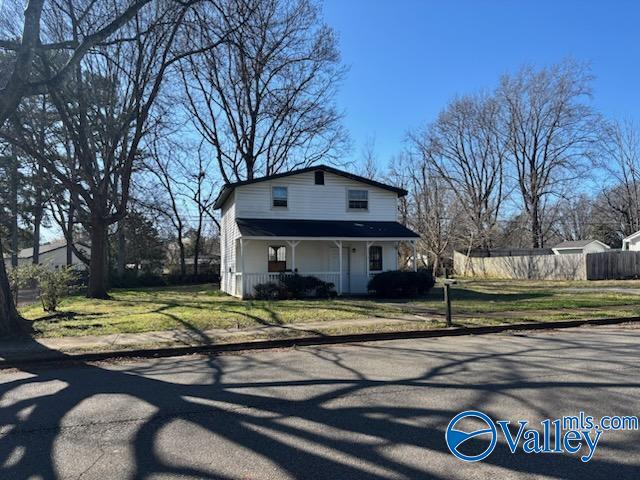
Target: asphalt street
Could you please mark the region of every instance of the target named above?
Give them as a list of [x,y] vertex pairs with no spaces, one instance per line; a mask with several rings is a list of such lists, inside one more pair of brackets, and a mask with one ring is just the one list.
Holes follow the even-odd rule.
[[[445,443],[445,432],[452,417],[464,410],[479,410],[494,420],[527,420],[532,428],[541,429],[540,421],[584,412],[597,418],[606,415],[640,415],[640,328],[628,326],[594,327],[558,331],[379,342],[244,353],[236,355],[185,357],[0,371],[0,479],[118,479],[122,478],[331,479],[437,478],[442,479],[485,478],[640,479],[640,431],[604,431],[590,462],[581,462],[580,453],[536,453],[510,452],[504,437],[497,436],[497,446],[484,460],[468,464],[454,457]],[[482,451],[485,439],[479,436],[465,444],[470,451]]]

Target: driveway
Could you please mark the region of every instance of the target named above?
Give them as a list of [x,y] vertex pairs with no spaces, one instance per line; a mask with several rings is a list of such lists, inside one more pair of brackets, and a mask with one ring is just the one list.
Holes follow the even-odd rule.
[[444,441],[446,426],[454,415],[465,409],[480,410],[494,419],[526,420],[540,428],[539,420],[575,414],[582,410],[591,415],[637,415],[640,396],[640,330],[629,326],[572,329],[554,332],[398,341],[260,352],[214,357],[197,356],[119,363],[0,372],[0,479],[45,478],[85,479],[126,478],[319,479],[454,478],[597,478],[636,479],[640,470],[640,432],[604,432],[591,462],[582,463],[576,454],[510,454],[502,437],[491,455],[479,463],[465,463],[453,457]]

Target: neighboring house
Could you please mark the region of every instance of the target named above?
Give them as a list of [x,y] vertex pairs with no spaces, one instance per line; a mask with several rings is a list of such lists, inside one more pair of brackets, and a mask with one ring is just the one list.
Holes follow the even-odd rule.
[[352,293],[366,293],[369,279],[375,273],[398,268],[398,242],[411,242],[415,251],[415,241],[419,236],[398,222],[398,198],[407,194],[405,190],[342,171],[331,167],[321,165],[280,174],[224,185],[213,207],[221,210],[221,290],[239,297],[252,296],[255,285],[276,279],[283,272],[297,272],[304,275],[312,275],[335,284],[339,294]]
[[576,241],[565,241],[552,248],[555,255],[568,254],[583,254],[604,252],[610,250],[609,246],[597,240],[580,240]]
[[626,237],[622,241],[622,250],[635,251],[640,251],[640,231],[638,231]]
[[[67,265],[67,243],[65,239],[54,241],[40,245],[39,258],[39,264],[48,266],[53,269],[56,269]],[[33,263],[33,248],[21,249],[18,255],[18,266],[20,266]],[[86,266],[73,252],[72,257],[72,266],[80,268],[86,268]],[[88,247],[77,245],[77,248],[89,256],[90,249]],[[5,266],[11,267],[11,256],[5,256]]]

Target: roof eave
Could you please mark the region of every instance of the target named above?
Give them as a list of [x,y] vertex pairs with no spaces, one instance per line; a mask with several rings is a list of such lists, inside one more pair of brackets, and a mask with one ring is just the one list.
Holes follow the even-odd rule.
[[374,236],[366,237],[362,236],[358,237],[334,236],[335,237],[304,236],[258,236],[242,235],[236,238],[241,238],[255,240],[271,240],[278,239],[285,240],[330,241],[403,241],[416,240],[420,237],[418,235],[408,236],[402,236],[386,237]]
[[622,242],[627,241],[627,242],[639,236],[640,236],[640,231],[638,231],[624,238]]

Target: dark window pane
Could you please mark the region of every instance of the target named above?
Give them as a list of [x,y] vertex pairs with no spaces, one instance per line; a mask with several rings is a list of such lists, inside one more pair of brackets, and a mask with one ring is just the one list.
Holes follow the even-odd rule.
[[380,271],[383,269],[382,258],[382,246],[371,246],[369,249],[369,271]]
[[288,202],[287,201],[288,196],[288,192],[286,187],[272,187],[272,205],[275,207],[287,207]]
[[368,209],[368,190],[348,190],[348,207],[351,209]]
[[324,185],[324,172],[322,171],[316,171],[315,174],[315,184],[318,185]]
[[286,270],[286,246],[268,246],[268,272],[282,272]]

